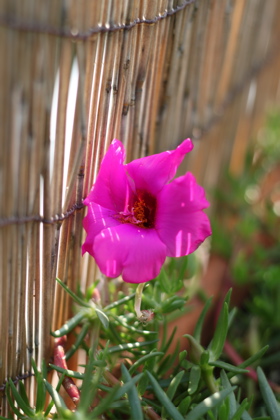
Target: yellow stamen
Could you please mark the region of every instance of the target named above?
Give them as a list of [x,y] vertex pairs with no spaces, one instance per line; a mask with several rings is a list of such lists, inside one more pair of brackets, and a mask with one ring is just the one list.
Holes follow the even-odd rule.
[[146,204],[144,200],[140,199],[134,204],[134,215],[138,222],[142,222],[141,223],[137,223],[139,227],[145,227],[145,223],[149,222],[145,216],[145,210]]

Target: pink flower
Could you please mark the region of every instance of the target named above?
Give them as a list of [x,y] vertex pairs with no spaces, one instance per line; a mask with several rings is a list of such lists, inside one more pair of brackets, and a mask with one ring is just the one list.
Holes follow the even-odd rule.
[[193,147],[191,140],[187,139],[174,150],[146,157],[124,164],[125,154],[124,147],[120,141],[114,139],[102,162],[101,167],[95,183],[84,204],[88,206],[88,212],[83,224],[88,235],[82,247],[82,253],[87,252],[94,257],[102,273],[109,277],[116,277],[122,274],[123,280],[132,283],[140,283],[149,281],[157,276],[167,256],[178,257],[190,254],[212,233],[207,215],[202,210],[209,206],[202,187],[197,184],[193,175],[188,173],[171,181],[184,157]]

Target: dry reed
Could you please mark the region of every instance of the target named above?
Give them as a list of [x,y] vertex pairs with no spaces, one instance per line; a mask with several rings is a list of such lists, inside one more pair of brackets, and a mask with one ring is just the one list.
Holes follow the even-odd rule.
[[[268,105],[279,104],[280,51],[279,46],[280,28],[278,22],[280,3],[276,0],[242,0],[238,1],[218,0],[132,0],[109,0],[93,3],[89,0],[59,2],[36,0],[0,0],[0,74],[1,86],[0,119],[1,162],[0,173],[1,196],[0,207],[0,297],[1,301],[0,316],[1,345],[0,350],[0,385],[3,389],[7,377],[15,379],[30,371],[30,357],[38,362],[51,353],[50,328],[60,326],[72,308],[64,293],[55,284],[56,275],[74,290],[79,282],[84,289],[98,275],[94,262],[85,256],[81,262],[80,248],[82,236],[82,199],[87,195],[96,176],[101,159],[113,138],[120,138],[127,148],[127,160],[173,147],[188,136],[193,137],[196,145],[193,155],[187,159],[187,165],[205,186],[215,185],[224,166],[229,164],[233,172],[240,172],[248,141],[260,126]],[[1,416],[8,414],[4,398]]]

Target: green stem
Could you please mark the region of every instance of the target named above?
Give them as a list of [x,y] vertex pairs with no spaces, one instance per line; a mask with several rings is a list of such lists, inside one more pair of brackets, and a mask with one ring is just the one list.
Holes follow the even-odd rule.
[[135,302],[134,306],[137,318],[140,319],[141,319],[142,316],[141,307],[142,294],[145,284],[146,283],[140,283],[137,287],[135,297]]
[[213,367],[207,366],[207,368],[202,368],[202,375],[205,382],[209,390],[213,393],[217,392],[219,390],[216,384],[216,382],[213,373]]
[[100,326],[100,322],[99,320],[95,320],[90,331],[90,348],[92,349],[93,353],[94,354],[96,353],[97,347],[99,343],[99,336]]

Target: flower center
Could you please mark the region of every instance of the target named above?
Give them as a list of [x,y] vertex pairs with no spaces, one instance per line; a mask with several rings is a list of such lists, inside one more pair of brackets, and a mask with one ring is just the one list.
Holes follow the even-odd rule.
[[138,222],[139,223],[137,223],[139,227],[149,228],[153,227],[154,223],[154,218],[155,208],[151,206],[151,203],[147,202],[144,199],[140,198],[134,203],[133,211],[134,215]]
[[138,192],[137,197],[130,211],[129,207],[126,211],[119,213],[116,217],[123,223],[127,223],[134,224],[142,228],[153,228],[155,223],[156,205],[156,199],[148,193],[144,192]]

